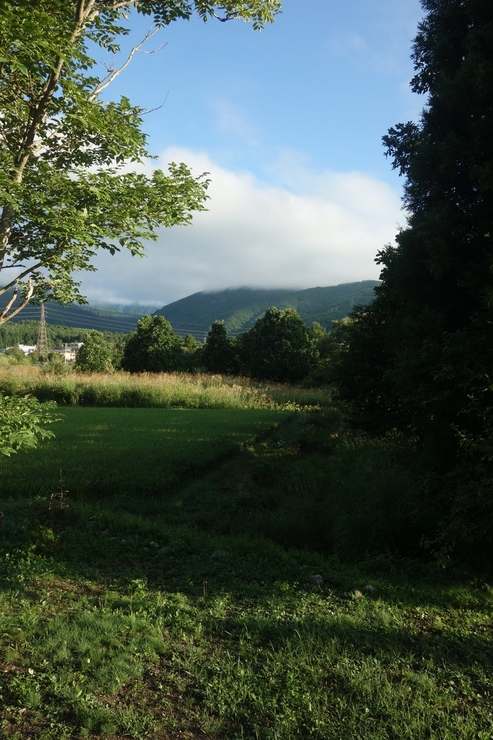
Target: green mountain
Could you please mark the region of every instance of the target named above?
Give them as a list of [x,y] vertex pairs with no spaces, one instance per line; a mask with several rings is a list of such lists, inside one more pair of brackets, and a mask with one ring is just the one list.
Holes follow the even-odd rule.
[[[212,323],[216,320],[224,320],[230,334],[234,335],[250,329],[259,317],[263,316],[267,308],[274,306],[280,309],[294,307],[309,327],[315,320],[330,330],[332,321],[347,316],[355,305],[368,303],[372,300],[374,287],[378,285],[378,281],[368,280],[328,287],[318,287],[299,291],[282,289],[270,290],[243,288],[210,293],[200,292],[171,303],[156,311],[154,315],[164,315],[172,325],[175,332],[182,336],[190,334],[200,340],[204,339]],[[45,305],[46,322],[51,325],[127,333],[136,329],[138,319],[145,313],[153,309],[149,306],[133,306],[135,313],[127,313],[122,306],[101,307],[73,304],[65,307],[51,301]],[[40,321],[40,306],[29,305],[13,321]],[[5,305],[7,298],[3,295],[0,305]]]
[[189,333],[199,339],[203,339],[214,320],[224,320],[226,328],[233,335],[250,329],[258,318],[264,315],[267,308],[274,306],[279,309],[296,308],[305,322],[309,327],[315,320],[330,330],[332,321],[346,317],[355,305],[369,303],[374,297],[373,289],[380,283],[372,280],[327,287],[318,287],[299,291],[278,289],[270,290],[243,288],[210,293],[200,292],[171,303],[156,311],[154,315],[163,315],[172,325],[175,332],[182,334]]

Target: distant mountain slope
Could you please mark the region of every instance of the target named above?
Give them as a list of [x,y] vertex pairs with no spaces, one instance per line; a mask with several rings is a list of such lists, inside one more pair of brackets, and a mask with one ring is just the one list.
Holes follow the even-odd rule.
[[[328,287],[318,287],[299,291],[278,289],[270,290],[243,288],[210,293],[200,292],[167,305],[155,312],[155,315],[164,315],[178,335],[191,334],[200,340],[204,339],[213,321],[223,319],[230,334],[238,334],[251,328],[259,317],[263,316],[267,308],[274,306],[280,309],[295,307],[309,327],[315,320],[330,330],[332,320],[346,317],[355,305],[368,303],[372,300],[374,286],[379,285],[377,281],[369,280]],[[70,327],[127,333],[136,329],[138,319],[150,308],[142,305],[140,313],[122,313],[122,307],[95,307],[73,304],[65,307],[51,301],[45,305],[47,323]],[[40,320],[40,307],[29,305],[13,321]],[[5,305],[7,298],[2,296],[0,306]]]
[[199,292],[167,305],[154,313],[163,316],[172,324],[175,331],[181,334],[189,333],[200,339],[204,338],[214,320],[224,320],[228,331],[233,335],[247,330],[253,326],[257,318],[262,317],[267,308],[274,306],[280,309],[291,307],[296,308],[305,322],[309,327],[315,320],[330,330],[332,321],[347,316],[355,305],[369,303],[374,296],[373,290],[379,281],[369,280],[365,281],[343,284],[337,286],[312,288],[299,291],[289,290],[266,290],[245,288],[231,289],[213,293]]
[[[101,309],[75,304],[67,306],[62,306],[54,302],[48,302],[45,306],[46,323],[53,325],[57,325],[102,331],[122,332],[127,333],[136,329],[137,323],[142,314],[136,315],[124,314],[108,309]],[[27,305],[12,321],[40,321],[40,306]],[[0,304],[5,305],[6,299]]]

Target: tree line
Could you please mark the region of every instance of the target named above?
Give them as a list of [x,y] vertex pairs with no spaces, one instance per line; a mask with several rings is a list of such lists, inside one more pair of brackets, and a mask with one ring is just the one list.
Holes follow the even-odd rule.
[[[30,345],[36,345],[39,332],[39,321],[25,320],[27,321],[10,322],[0,325],[0,348],[15,347],[19,344]],[[50,348],[63,345],[65,343],[70,343],[81,342],[83,338],[87,333],[87,329],[54,324],[46,324],[46,331],[48,347]],[[124,338],[123,332],[115,332],[105,331],[101,332],[107,341],[114,341],[118,338]]]
[[248,376],[260,380],[290,383],[302,382],[317,385],[329,382],[330,378],[329,358],[337,351],[340,329],[346,322],[334,322],[336,330],[331,334],[316,322],[309,329],[294,308],[280,310],[274,307],[268,309],[249,331],[230,338],[223,321],[214,321],[208,333],[206,343],[202,345],[190,335],[184,339],[175,333],[170,323],[162,315],[146,316],[139,320],[137,330],[126,337],[120,356],[115,360],[114,351],[99,331],[89,331],[83,336],[84,345],[77,353],[75,369],[93,372],[106,372],[112,369],[122,369],[133,373],[144,372],[168,372],[179,371]]
[[[294,308],[280,310],[274,307],[267,310],[251,329],[237,336],[229,337],[223,320],[213,322],[204,345],[189,334],[184,339],[175,333],[170,322],[162,316],[145,316],[139,320],[137,330],[126,336],[122,333],[103,332],[47,324],[48,348],[67,342],[82,342],[83,346],[79,349],[74,368],[85,372],[110,372],[122,369],[133,373],[144,372],[202,372],[218,374],[246,376],[261,380],[312,385],[324,385],[332,381],[332,359],[336,356],[348,319],[333,322],[333,328],[330,333],[316,321],[309,329]],[[16,349],[18,344],[36,344],[39,323],[30,321],[0,325],[0,343],[12,348],[5,353],[10,359],[38,362],[40,358],[34,352],[30,359]],[[49,353],[48,359],[54,370],[58,360]]]

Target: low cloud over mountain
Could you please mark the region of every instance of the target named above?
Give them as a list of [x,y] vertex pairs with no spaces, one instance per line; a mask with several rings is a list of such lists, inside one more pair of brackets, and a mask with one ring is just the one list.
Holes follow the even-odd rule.
[[142,260],[123,254],[112,257],[108,254],[98,255],[94,263],[99,272],[83,276],[83,288],[92,303],[117,302],[168,303],[195,292],[242,286],[269,288],[301,288],[378,278],[379,270],[374,261],[377,251],[394,238],[397,222],[404,220],[399,194],[388,185],[364,173],[316,171],[299,160],[295,153],[284,152],[269,169],[269,183],[258,180],[249,171],[235,172],[218,165],[206,155],[184,149],[167,149],[160,158],[160,166],[164,168],[169,161],[185,161],[196,175],[207,170],[211,176],[209,211],[196,215],[192,226],[163,229],[158,242],[149,244],[146,259]]

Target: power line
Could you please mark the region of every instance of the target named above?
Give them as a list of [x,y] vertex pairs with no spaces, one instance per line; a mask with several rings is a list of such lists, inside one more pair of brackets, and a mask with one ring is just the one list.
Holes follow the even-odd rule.
[[[128,321],[108,318],[88,313],[87,317],[71,316],[67,316],[62,309],[54,309],[50,306],[49,311],[49,319],[48,323],[51,325],[55,324],[61,326],[70,326],[74,328],[85,329],[89,329],[88,324],[92,324],[92,328],[97,327],[102,330],[126,332],[135,330],[137,325],[137,321]],[[22,320],[38,320],[38,313],[36,308],[23,309],[22,318],[12,323],[18,323]]]
[[[74,316],[70,311],[68,315],[63,307],[50,304],[46,309],[45,319],[50,327],[55,325],[84,330],[94,329],[102,331],[126,333],[137,330],[137,320],[128,320],[94,314],[89,311],[81,310],[81,314]],[[170,321],[174,331],[179,336],[184,337],[189,334],[200,341],[204,341],[211,324],[205,323],[179,321],[175,322]],[[20,321],[39,321],[38,306],[27,306],[14,324]],[[228,332],[230,338],[242,334],[242,330],[232,330]]]

